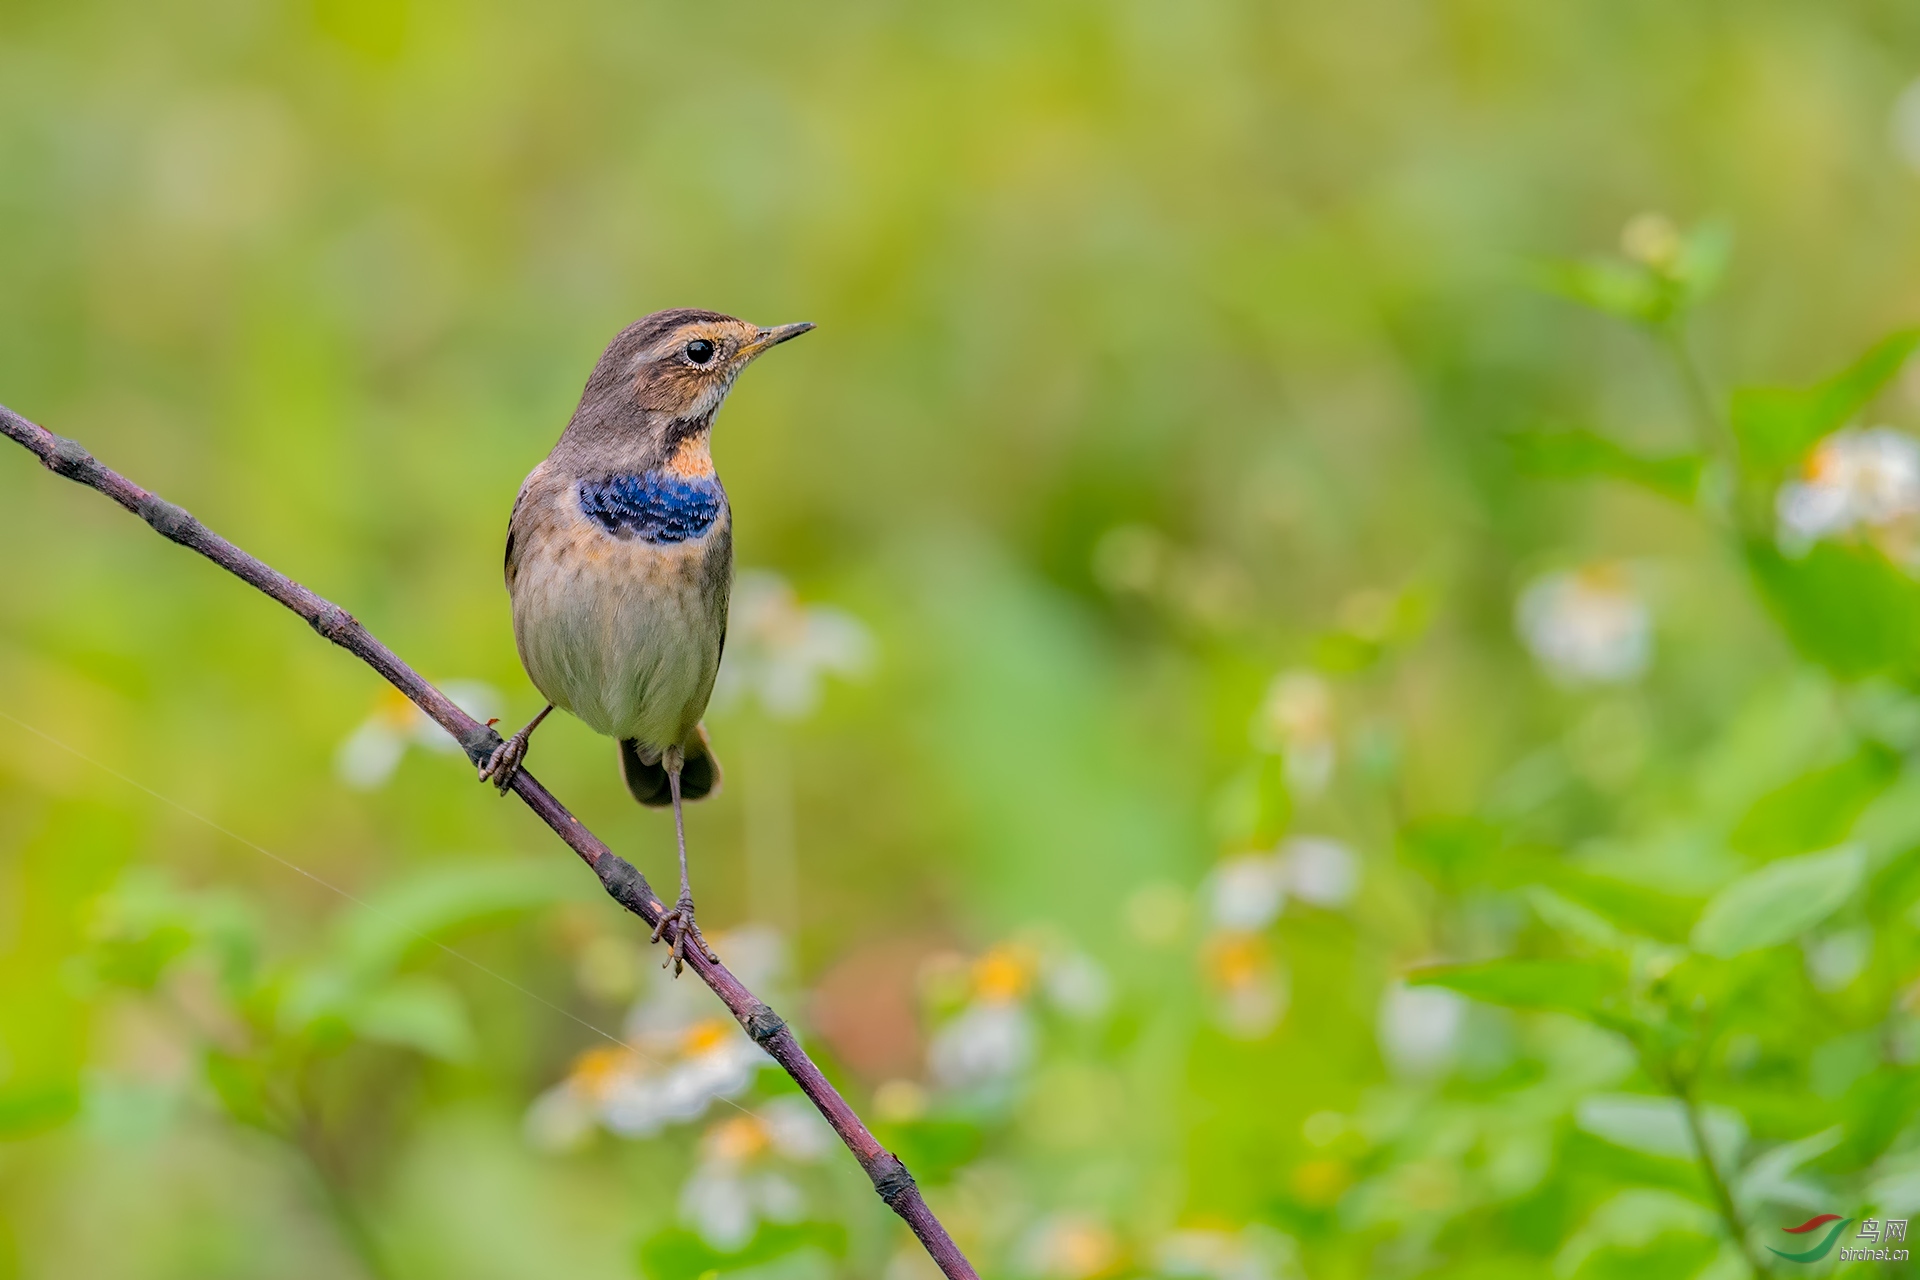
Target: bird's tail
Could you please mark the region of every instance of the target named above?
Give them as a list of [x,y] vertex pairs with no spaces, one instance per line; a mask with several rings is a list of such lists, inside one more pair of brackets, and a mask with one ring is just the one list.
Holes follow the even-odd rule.
[[[646,806],[661,807],[671,805],[671,792],[666,770],[658,758],[649,764],[642,759],[638,740],[626,739],[619,742],[621,767],[626,784],[634,799]],[[681,778],[682,798],[687,801],[699,800],[717,791],[722,781],[721,769],[711,749],[704,725],[698,725],[692,739],[684,745],[684,760]]]

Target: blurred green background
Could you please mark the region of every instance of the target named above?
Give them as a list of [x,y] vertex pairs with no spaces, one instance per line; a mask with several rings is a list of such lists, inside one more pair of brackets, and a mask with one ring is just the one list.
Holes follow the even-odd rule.
[[[539,706],[515,659],[499,562],[508,507],[613,331],[666,305],[821,325],[742,379],[715,432],[743,573],[713,733],[729,785],[689,821],[701,918],[909,1164],[983,1275],[995,1277],[1733,1276],[1825,1270],[1920,1210],[1920,772],[1920,382],[1904,373],[1920,275],[1920,10],[1890,2],[1167,4],[733,4],[24,3],[0,11],[0,397],[345,607],[476,711],[517,725]],[[929,1264],[692,980],[669,984],[639,929],[520,805],[495,799],[367,671],[265,600],[14,451],[0,468],[0,1277],[926,1277]],[[611,745],[562,717],[540,733],[529,767],[658,884],[672,882],[670,821],[625,799]]]

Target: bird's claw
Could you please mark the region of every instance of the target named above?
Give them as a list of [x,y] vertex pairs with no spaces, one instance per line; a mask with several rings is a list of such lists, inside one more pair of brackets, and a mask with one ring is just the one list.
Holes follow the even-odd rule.
[[496,747],[486,762],[479,767],[478,776],[482,782],[491,782],[503,795],[510,788],[528,751],[528,738],[524,731],[508,738]]
[[684,965],[689,937],[708,961],[718,962],[719,957],[707,944],[695,921],[694,904],[690,897],[682,896],[672,910],[663,913],[652,932],[651,942],[659,943],[671,924],[672,930],[670,955],[661,967],[671,966],[675,977],[679,977]]

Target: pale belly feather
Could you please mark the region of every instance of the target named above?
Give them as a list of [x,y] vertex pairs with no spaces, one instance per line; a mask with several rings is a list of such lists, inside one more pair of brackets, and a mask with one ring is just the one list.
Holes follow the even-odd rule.
[[521,659],[532,681],[547,699],[603,734],[657,748],[685,742],[704,711],[717,671],[725,624],[725,585],[715,595],[706,564],[711,537],[664,545],[614,537],[583,521],[527,547],[518,566],[513,595],[513,620]]

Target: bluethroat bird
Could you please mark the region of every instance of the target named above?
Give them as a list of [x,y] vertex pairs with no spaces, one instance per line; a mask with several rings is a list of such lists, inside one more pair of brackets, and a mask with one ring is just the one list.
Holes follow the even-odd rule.
[[733,566],[730,507],[712,462],[710,440],[714,419],[738,374],[761,353],[814,327],[806,322],[765,329],[715,312],[679,308],[649,315],[622,330],[600,356],[565,432],[520,489],[509,522],[504,565],[517,645],[523,668],[549,705],[493,752],[479,775],[505,792],[520,767],[533,731],[558,706],[617,741],[625,784],[641,805],[673,807],[680,869],[680,898],[654,929],[654,942],[672,926],[670,961],[679,974],[690,940],[714,960],[697,928],[689,883],[682,802],[701,799],[718,788],[721,774],[702,722],[725,641]]

